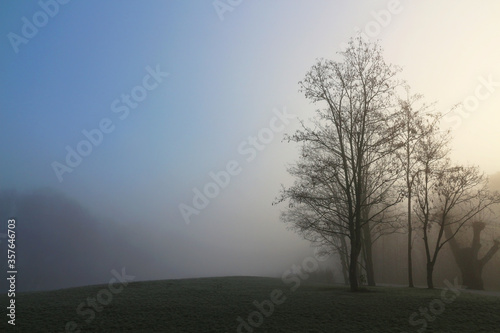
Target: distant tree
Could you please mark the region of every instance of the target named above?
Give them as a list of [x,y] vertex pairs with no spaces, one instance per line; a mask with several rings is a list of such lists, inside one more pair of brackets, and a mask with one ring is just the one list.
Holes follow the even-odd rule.
[[462,278],[462,284],[471,289],[484,290],[484,286],[482,276],[483,267],[490,261],[500,248],[500,240],[494,240],[493,244],[485,254],[480,258],[478,258],[481,245],[480,240],[480,235],[486,226],[485,222],[477,221],[472,224],[473,235],[470,247],[461,247],[458,242],[453,236],[453,232],[450,226],[445,227],[445,235],[450,239],[449,244],[456,262],[461,272]]
[[[417,177],[417,217],[421,223],[426,257],[427,282],[428,288],[433,289],[433,273],[439,252],[445,244],[451,241],[464,226],[493,205],[500,203],[500,194],[488,191],[487,180],[477,167],[450,166],[447,162],[432,168],[431,164],[427,162],[422,176]],[[454,230],[448,235],[444,235],[447,228]]]
[[340,260],[345,282],[348,283],[348,264],[349,260],[348,237],[344,224],[346,213],[341,201],[337,199],[338,193],[332,180],[331,169],[327,167],[328,161],[318,154],[319,150],[311,149],[306,143],[301,149],[301,159],[293,166],[288,169],[289,173],[296,178],[294,186],[288,189],[283,189],[281,195],[275,203],[290,199],[288,209],[282,212],[281,220],[289,225],[291,229],[316,246],[325,254],[338,254]]
[[[16,257],[19,270],[18,283],[18,291],[29,291],[53,289],[106,282],[109,278],[110,270],[125,267],[130,271],[134,269],[145,271],[150,268],[149,264],[153,259],[145,260],[145,251],[128,244],[132,234],[127,229],[108,220],[99,220],[77,201],[52,188],[41,188],[20,193],[14,190],[0,190],[0,214],[3,222],[12,217],[16,217]],[[7,223],[0,225],[0,233],[6,233]],[[7,261],[3,261],[0,268],[7,270]],[[4,280],[0,285],[3,290],[8,282]],[[0,238],[3,247],[6,238]]]
[[357,291],[359,286],[358,275],[358,260],[363,246],[363,227],[371,222],[379,221],[382,215],[402,199],[393,192],[400,170],[398,164],[391,156],[395,149],[393,143],[397,130],[394,124],[395,89],[400,83],[395,79],[398,69],[384,61],[379,44],[366,42],[361,38],[351,39],[347,49],[340,53],[344,61],[319,60],[312,68],[300,84],[305,96],[314,103],[322,103],[323,109],[318,110],[312,129],[303,125],[289,140],[302,144],[301,161],[288,171],[296,178],[294,185],[282,191],[279,201],[289,200],[290,211],[281,216],[285,222],[294,224],[300,230],[307,228],[326,237],[345,236],[349,241],[349,282],[351,291]]
[[325,268],[321,268],[317,270],[310,273],[309,274],[308,281],[322,283],[326,283],[330,284],[334,282],[334,274],[332,270],[330,269]]
[[[48,188],[43,188],[25,193],[12,190],[5,190],[0,193],[1,203],[8,203],[9,209],[1,211],[4,218],[13,217],[17,219],[16,232],[19,236],[16,242],[18,250],[16,254],[19,268],[24,274],[19,274],[19,287],[22,291],[58,288],[76,285],[85,281],[96,281],[95,264],[90,265],[90,258],[96,257],[94,250],[98,243],[94,232],[96,226],[92,217],[75,201],[55,190]],[[65,274],[59,274],[61,269],[65,271]]]
[[432,114],[428,112],[431,106],[422,102],[423,96],[418,94],[411,95],[409,87],[406,87],[406,98],[399,98],[400,111],[397,118],[399,130],[396,140],[394,144],[399,148],[396,152],[396,156],[402,165],[404,181],[403,187],[407,203],[406,211],[407,219],[407,257],[408,283],[409,287],[414,287],[413,276],[412,251],[413,235],[414,227],[412,223],[412,218],[413,212],[412,208],[414,183],[421,166],[418,159],[419,149],[423,145],[419,144],[426,136],[431,135],[433,131],[437,130],[437,126],[440,116],[439,114]]

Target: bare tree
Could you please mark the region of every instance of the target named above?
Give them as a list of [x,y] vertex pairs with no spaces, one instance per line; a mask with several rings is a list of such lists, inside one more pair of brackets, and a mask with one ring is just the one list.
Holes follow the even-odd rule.
[[332,169],[327,166],[331,163],[328,156],[324,156],[321,150],[313,148],[313,144],[305,143],[301,148],[301,157],[297,163],[288,169],[289,173],[294,176],[296,180],[293,186],[287,189],[283,189],[281,195],[275,203],[290,199],[288,209],[282,212],[281,219],[305,239],[310,241],[327,253],[338,253],[340,260],[345,282],[348,283],[348,260],[349,256],[348,241],[348,229],[345,223],[346,219],[346,210],[338,195],[339,191],[336,186]]
[[400,129],[395,144],[399,148],[396,155],[402,166],[404,177],[404,183],[403,187],[407,201],[407,247],[408,283],[409,287],[414,287],[413,276],[412,252],[413,234],[412,215],[413,185],[419,171],[418,148],[422,146],[418,143],[437,129],[437,124],[440,118],[440,114],[432,114],[428,112],[431,106],[422,102],[423,96],[418,94],[411,95],[409,87],[406,87],[406,99],[399,99],[400,111],[398,114],[398,124]]
[[462,284],[471,289],[484,290],[484,287],[482,277],[482,271],[487,262],[493,258],[493,257],[500,248],[500,240],[496,239],[486,253],[479,259],[479,251],[481,247],[480,235],[486,226],[485,222],[477,221],[472,223],[473,235],[470,247],[461,247],[458,242],[453,236],[453,232],[450,226],[445,227],[445,231],[446,237],[450,238],[449,244],[456,262],[461,272],[462,278]]
[[[417,177],[417,199],[418,203],[417,216],[422,224],[422,228],[426,257],[427,281],[428,288],[433,289],[433,271],[440,251],[446,243],[450,242],[465,225],[493,205],[500,203],[500,194],[490,192],[487,187],[487,179],[476,167],[450,166],[448,162],[432,169],[428,162],[423,177]],[[445,234],[446,228],[451,228],[452,232]],[[430,232],[434,228],[434,233]]]
[[347,49],[340,53],[344,61],[319,60],[312,68],[300,84],[305,96],[314,103],[321,103],[324,108],[318,111],[312,129],[303,125],[302,129],[290,136],[288,140],[303,144],[302,159],[291,172],[297,179],[292,187],[283,190],[279,201],[289,200],[292,208],[308,210],[300,219],[289,219],[289,215],[285,214],[284,219],[296,224],[299,220],[311,229],[328,234],[345,235],[349,240],[349,283],[352,291],[358,291],[358,259],[362,247],[363,235],[363,226],[371,221],[376,221],[385,212],[401,200],[399,196],[392,195],[391,191],[399,176],[398,164],[388,156],[394,153],[393,142],[397,131],[394,125],[394,92],[399,83],[395,78],[398,69],[384,61],[381,48],[378,44],[365,42],[362,38],[351,39]]

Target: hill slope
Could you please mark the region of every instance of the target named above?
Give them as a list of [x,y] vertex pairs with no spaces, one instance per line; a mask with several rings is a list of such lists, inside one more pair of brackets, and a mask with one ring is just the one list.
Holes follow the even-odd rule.
[[[428,324],[428,332],[500,332],[500,297],[476,295],[458,291],[450,291],[381,287],[368,288],[370,291],[352,294],[345,287],[301,283],[299,278],[286,284],[279,279],[252,277],[213,278],[134,282],[123,285],[117,283],[44,292],[21,293],[16,295],[16,327],[9,325],[7,332],[218,332],[241,332],[414,332]],[[4,313],[0,331],[4,331],[7,324]],[[7,304],[7,295],[1,295],[1,303]],[[427,311],[428,320],[418,311]]]

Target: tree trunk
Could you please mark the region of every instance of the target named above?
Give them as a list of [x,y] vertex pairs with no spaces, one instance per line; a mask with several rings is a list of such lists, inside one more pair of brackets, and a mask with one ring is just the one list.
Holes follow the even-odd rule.
[[[407,128],[408,138],[406,142],[406,151],[407,155],[406,168],[406,182],[408,193],[407,211],[408,231],[407,257],[408,271],[408,283],[410,288],[414,288],[412,269],[412,215],[411,217],[412,209],[412,181],[410,178],[410,142],[409,138],[411,132],[409,123],[407,123]],[[409,116],[407,119],[409,120]]]
[[349,273],[348,275],[349,268],[347,262],[348,264],[348,250],[347,243],[345,239],[345,236],[341,236],[341,251],[339,252],[344,280],[344,282],[347,286],[349,283]]
[[352,236],[351,243],[351,249],[349,267],[349,275],[350,291],[355,292],[359,290],[358,275],[358,270],[357,268],[358,264],[358,260],[360,252],[360,232],[359,228],[355,228],[355,234],[353,238]]
[[[462,284],[469,289],[484,290],[484,286],[482,278],[482,271],[484,266],[495,254],[499,249],[499,245],[496,241],[482,259],[478,259],[479,250],[481,246],[480,241],[480,235],[485,225],[481,222],[475,222],[473,225],[473,236],[471,246],[466,248],[460,248],[457,241],[454,238],[450,239],[449,244],[456,262],[461,272],[462,278]],[[452,237],[453,233],[448,225],[445,229],[445,231],[447,238]]]
[[349,280],[348,267],[347,262],[345,259],[345,255],[341,255],[341,263],[343,276],[344,280],[344,284],[347,285],[349,284]]
[[411,209],[411,187],[409,187],[408,196],[408,205],[407,209],[408,219],[408,246],[407,250],[408,272],[408,283],[410,288],[414,287],[413,279],[412,266],[412,230]]
[[349,269],[349,279],[350,289],[353,293],[359,290],[359,287],[357,273],[357,257],[359,256],[354,253],[356,251],[352,251],[350,260]]
[[427,265],[427,283],[428,289],[434,289],[433,280],[433,276],[434,262],[428,262]]
[[365,263],[366,277],[368,286],[375,286],[374,268],[373,261],[372,241],[370,228],[367,222],[363,227],[363,238],[365,257]]
[[357,267],[358,285],[361,286],[362,286],[366,284],[366,276],[364,272],[364,257],[362,254],[363,251],[362,251],[358,259],[358,269]]
[[[482,272],[483,266],[476,260],[469,260],[471,266],[461,267],[460,268],[462,276],[463,285],[468,289],[484,290],[484,287],[482,277]],[[472,259],[472,256],[469,255],[469,258]]]

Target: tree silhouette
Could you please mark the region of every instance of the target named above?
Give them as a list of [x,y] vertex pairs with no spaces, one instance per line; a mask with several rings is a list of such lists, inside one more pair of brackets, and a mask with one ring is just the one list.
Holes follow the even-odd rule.
[[482,271],[487,262],[491,260],[500,247],[500,241],[496,240],[482,258],[479,258],[479,251],[481,246],[480,239],[481,232],[485,229],[486,223],[479,221],[472,223],[473,236],[470,247],[460,247],[457,240],[453,237],[452,238],[453,233],[450,226],[445,227],[446,236],[450,238],[449,244],[456,262],[462,274],[462,284],[471,289],[484,290],[484,287],[482,277]]
[[394,190],[400,174],[400,167],[392,156],[395,149],[393,143],[397,130],[393,122],[394,92],[399,83],[395,78],[399,70],[384,61],[381,48],[378,44],[365,42],[362,38],[351,39],[348,49],[340,53],[344,61],[319,60],[299,84],[306,97],[314,103],[320,103],[325,108],[318,110],[312,129],[302,124],[302,129],[289,137],[290,141],[302,144],[301,160],[288,171],[297,178],[295,184],[287,189],[283,189],[278,202],[286,200],[290,202],[289,211],[282,215],[283,222],[290,223],[303,234],[315,233],[319,238],[346,237],[349,241],[349,282],[351,291],[358,291],[358,261],[363,245],[363,228],[371,223],[382,222],[384,215],[402,199]]

